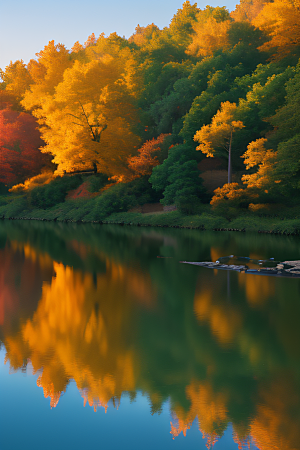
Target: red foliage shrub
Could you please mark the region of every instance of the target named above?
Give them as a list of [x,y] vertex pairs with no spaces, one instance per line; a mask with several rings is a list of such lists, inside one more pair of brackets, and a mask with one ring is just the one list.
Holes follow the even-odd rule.
[[39,148],[45,144],[40,137],[40,133],[37,129],[37,124],[35,119],[29,114],[8,109],[0,110],[0,163],[1,167],[0,178],[0,182],[10,185],[17,183],[22,182],[27,178],[31,177],[39,173],[42,167],[50,164],[51,157],[42,153]]

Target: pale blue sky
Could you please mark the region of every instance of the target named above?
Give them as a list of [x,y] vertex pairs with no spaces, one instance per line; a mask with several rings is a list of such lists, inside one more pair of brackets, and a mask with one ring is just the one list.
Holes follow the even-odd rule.
[[[82,44],[93,31],[97,37],[102,31],[107,35],[115,31],[121,36],[129,37],[134,31],[137,24],[144,26],[152,22],[161,28],[168,25],[173,16],[182,5],[185,0],[109,0],[28,0],[0,0],[0,68],[4,69],[11,60],[23,59],[25,64],[51,40],[62,43],[69,49],[77,40]],[[203,0],[197,2],[199,8],[203,9],[208,4],[215,6],[225,6],[230,10],[234,9],[239,0]],[[191,4],[196,3],[191,0]]]

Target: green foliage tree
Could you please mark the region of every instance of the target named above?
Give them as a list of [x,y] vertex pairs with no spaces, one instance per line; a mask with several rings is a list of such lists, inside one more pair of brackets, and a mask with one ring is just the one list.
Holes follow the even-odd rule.
[[175,146],[169,150],[168,158],[160,165],[153,168],[152,174],[149,180],[155,190],[163,192],[163,199],[160,201],[165,205],[175,204],[178,208],[187,212],[193,212],[198,207],[200,202],[207,200],[205,190],[202,185],[202,180],[200,177],[200,173],[197,167],[197,162],[198,158],[195,150],[183,144]]
[[275,115],[270,120],[272,125],[276,126],[276,131],[271,138],[273,143],[277,144],[277,162],[275,172],[275,177],[281,181],[280,187],[287,193],[293,193],[292,197],[296,195],[297,198],[300,193],[300,168],[299,157],[300,135],[300,120],[299,113],[300,91],[300,62],[293,71],[294,75],[290,77],[286,84],[286,101],[277,111]]
[[197,20],[197,15],[200,11],[197,7],[197,3],[192,5],[188,0],[182,4],[182,9],[178,9],[177,13],[173,17],[170,24],[169,29],[171,35],[173,39],[179,46],[183,46],[185,49],[191,43],[193,36],[194,32],[193,27]]

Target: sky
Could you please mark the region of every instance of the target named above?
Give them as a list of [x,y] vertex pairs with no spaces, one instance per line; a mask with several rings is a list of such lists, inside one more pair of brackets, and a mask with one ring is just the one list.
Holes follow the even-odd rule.
[[[4,69],[10,62],[22,59],[26,63],[36,55],[51,40],[63,44],[70,49],[77,40],[83,45],[89,35],[93,33],[98,37],[103,31],[107,35],[114,32],[127,38],[133,34],[137,25],[144,26],[154,22],[159,28],[168,26],[173,16],[182,5],[185,0],[39,0],[0,0],[0,68]],[[197,2],[199,8],[204,9],[207,4],[214,6],[225,6],[231,11],[239,0],[202,0]],[[190,0],[192,5],[196,1]]]

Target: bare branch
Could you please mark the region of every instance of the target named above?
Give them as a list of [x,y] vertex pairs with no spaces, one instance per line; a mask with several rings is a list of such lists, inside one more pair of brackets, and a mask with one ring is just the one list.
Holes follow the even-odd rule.
[[79,124],[74,122],[72,122],[73,124],[84,127],[84,125],[83,124]]
[[66,114],[74,117],[79,120],[82,120],[73,114],[69,113],[68,113]]
[[83,107],[82,103],[81,103],[79,99],[79,102],[81,106],[83,113],[86,119],[86,121],[90,129],[94,139],[92,140],[96,140],[96,138],[95,134],[93,130],[93,128],[90,124],[88,120],[88,118]]

